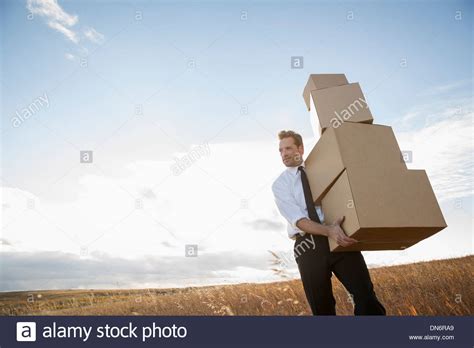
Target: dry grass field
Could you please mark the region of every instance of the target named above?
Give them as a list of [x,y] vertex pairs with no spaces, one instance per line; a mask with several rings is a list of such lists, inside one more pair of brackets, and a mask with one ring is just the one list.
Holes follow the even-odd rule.
[[[225,315],[311,315],[305,297],[300,279],[269,283],[247,283],[232,285],[162,289],[116,290],[60,290],[9,292],[0,294],[0,313],[5,316],[26,315],[212,315],[216,316]],[[473,315],[474,296],[472,283],[474,255],[460,258],[441,260],[378,268],[370,270],[376,293],[386,308],[388,315]],[[353,315],[353,308],[351,299],[337,279],[333,277],[334,296],[337,300],[337,315]]]

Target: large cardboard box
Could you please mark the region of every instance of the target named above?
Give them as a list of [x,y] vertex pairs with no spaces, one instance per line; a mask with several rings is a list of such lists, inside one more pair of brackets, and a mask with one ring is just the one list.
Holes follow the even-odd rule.
[[312,117],[316,117],[319,121],[321,135],[328,127],[336,128],[342,123],[346,122],[369,123],[373,123],[373,118],[370,109],[358,83],[345,84],[345,85],[310,91],[310,112]]
[[399,171],[407,169],[393,131],[389,126],[347,122],[342,124],[337,128],[330,128],[325,131],[305,160],[306,171],[311,189],[314,203],[318,204],[339,175],[347,168],[356,167],[365,167],[370,168],[377,167],[388,168],[395,171]]
[[330,251],[379,250],[402,250],[438,232],[447,226],[425,171],[421,170],[394,170],[383,168],[357,167],[346,168],[322,200],[322,209],[324,213],[326,223],[331,225],[338,217],[345,216],[345,220],[341,225],[347,235],[360,242],[344,248],[339,245],[329,237]]
[[348,84],[348,81],[344,74],[310,74],[309,78],[303,92],[303,97],[309,112],[310,108],[310,94],[312,90],[321,89],[343,85]]

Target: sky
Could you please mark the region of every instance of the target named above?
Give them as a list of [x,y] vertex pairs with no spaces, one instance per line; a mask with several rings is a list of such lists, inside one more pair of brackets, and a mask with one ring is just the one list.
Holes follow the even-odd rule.
[[[279,158],[277,132],[289,128],[302,134],[307,155],[319,137],[301,95],[310,73],[344,73],[350,82],[359,82],[376,123],[392,126],[402,151],[412,151],[413,159],[408,168],[426,170],[447,222],[447,229],[403,251],[363,252],[369,268],[472,254],[473,200],[472,1],[303,2],[299,1],[259,1],[253,2],[1,0],[0,4],[1,76],[1,160],[2,230],[0,236],[0,291],[78,288],[140,288],[271,281],[282,279],[273,270],[274,252],[283,260],[278,266],[286,277],[298,277],[292,242],[286,235],[286,223],[277,210],[270,188],[273,181],[285,169]],[[291,69],[291,57],[303,57],[303,68]],[[91,150],[92,164],[86,159]]]

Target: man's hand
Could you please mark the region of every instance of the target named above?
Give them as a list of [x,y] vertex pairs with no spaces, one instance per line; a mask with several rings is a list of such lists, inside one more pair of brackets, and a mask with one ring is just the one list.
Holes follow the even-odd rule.
[[327,227],[329,228],[328,237],[331,238],[336,241],[338,245],[345,247],[346,247],[358,242],[358,241],[354,239],[347,236],[343,230],[340,225],[344,220],[344,216],[335,221],[335,223]]

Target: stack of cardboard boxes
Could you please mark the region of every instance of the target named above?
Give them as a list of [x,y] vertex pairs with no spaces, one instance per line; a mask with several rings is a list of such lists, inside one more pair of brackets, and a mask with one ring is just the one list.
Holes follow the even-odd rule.
[[320,137],[305,161],[306,170],[315,204],[321,204],[327,224],[333,223],[338,217],[345,216],[342,227],[346,234],[360,242],[347,247],[338,246],[334,240],[329,239],[330,251],[376,250],[399,250],[404,249],[438,232],[447,226],[425,171],[421,170],[408,170],[391,127],[373,124],[373,117],[358,83],[348,83],[344,74],[311,74],[303,93],[303,96],[311,116],[318,120]]

